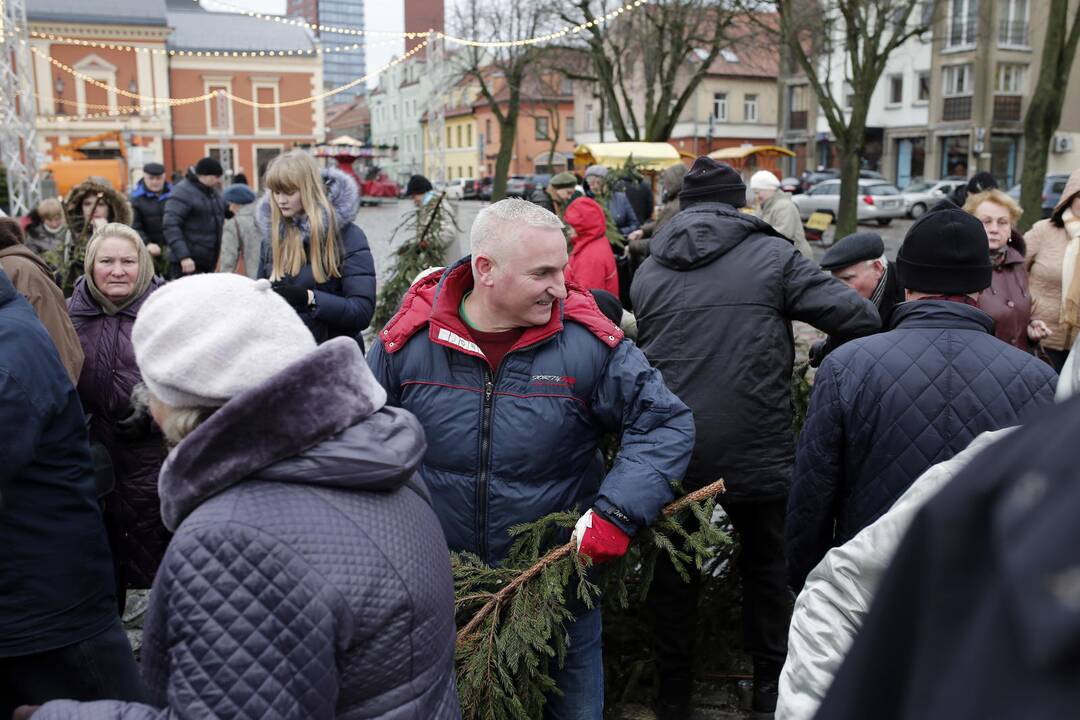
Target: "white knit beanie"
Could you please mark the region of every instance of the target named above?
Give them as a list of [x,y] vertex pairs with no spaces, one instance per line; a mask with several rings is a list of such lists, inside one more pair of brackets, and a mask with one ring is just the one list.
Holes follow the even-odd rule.
[[775,190],[780,187],[780,183],[775,174],[767,170],[762,170],[755,173],[751,176],[750,187],[751,190]]
[[132,332],[134,351],[143,380],[155,398],[172,407],[218,407],[243,391],[259,385],[315,349],[316,343],[310,331],[291,306],[273,290],[268,279],[253,280],[233,272],[189,276],[170,283],[151,294],[139,311]]

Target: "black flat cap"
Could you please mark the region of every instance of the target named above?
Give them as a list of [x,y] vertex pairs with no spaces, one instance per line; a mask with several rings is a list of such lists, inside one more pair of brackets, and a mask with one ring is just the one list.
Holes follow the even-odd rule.
[[163,164],[156,162],[145,163],[142,169],[145,174],[153,176],[164,175],[166,170]]
[[822,269],[830,271],[848,267],[862,261],[875,260],[882,257],[885,251],[883,239],[876,233],[868,231],[863,231],[846,236],[834,244],[823,256],[820,265]]

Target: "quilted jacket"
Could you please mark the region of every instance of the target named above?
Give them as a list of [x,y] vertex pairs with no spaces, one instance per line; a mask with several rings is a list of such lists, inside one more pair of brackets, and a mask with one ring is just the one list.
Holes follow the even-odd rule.
[[[368,358],[375,375],[387,391],[390,403],[412,411],[426,429],[429,443],[422,470],[451,549],[471,552],[492,563],[500,561],[511,547],[510,527],[556,512],[594,508],[629,534],[652,521],[672,495],[671,482],[682,479],[693,443],[693,422],[688,408],[671,393],[643,355],[599,309],[589,292],[567,285],[568,298],[554,305],[548,325],[528,328],[497,369],[491,367],[458,315],[459,302],[474,283],[468,256],[443,273],[428,276],[410,288],[397,315],[388,323]],[[607,432],[621,432],[621,448],[607,477],[598,443]]]
[[577,233],[572,240],[573,248],[570,254],[566,273],[568,281],[590,290],[594,289],[603,290],[618,298],[619,286],[614,255],[605,235],[606,220],[602,209],[597,202],[589,198],[581,198],[570,205],[566,211],[564,221]]
[[[354,222],[360,202],[359,190],[352,178],[337,169],[323,169],[322,176],[337,225],[338,237],[344,251],[340,277],[332,277],[322,284],[316,283],[310,264],[305,264],[296,277],[286,277],[282,282],[312,290],[316,300],[315,309],[304,308],[297,311],[319,343],[338,336],[352,337],[363,348],[361,332],[368,327],[374,313],[376,293],[376,282],[374,262],[365,234]],[[270,234],[271,228],[271,210],[268,192],[260,202],[256,212],[256,220],[262,239],[262,254],[258,277],[270,278],[272,267]],[[306,224],[301,226],[304,242],[308,243],[310,232]]]
[[164,283],[156,277],[143,297],[112,316],[107,315],[91,295],[84,276],[77,281],[74,293],[69,300],[69,313],[84,352],[85,360],[78,387],[85,413],[90,416],[90,440],[102,443],[109,453],[115,473],[115,491],[106,498],[106,522],[109,527],[115,559],[121,570],[120,574],[127,588],[149,588],[169,541],[169,534],[162,523],[158,490],[158,474],[166,455],[163,439],[158,433],[136,441],[120,439],[115,434],[115,425],[132,414],[131,393],[141,379],[131,340],[131,332],[138,312],[148,296]]
[[172,185],[166,181],[161,192],[155,193],[146,188],[144,180],[140,179],[130,196],[133,215],[132,227],[139,233],[145,244],[157,244],[163,249],[167,248],[164,232],[164,218],[165,204],[172,191]]
[[892,331],[849,342],[826,358],[818,372],[798,447],[785,531],[789,581],[793,588],[801,588],[807,575],[829,548],[845,542],[887,510],[923,471],[963,450],[978,433],[1020,424],[1052,404],[1057,376],[1046,363],[991,336],[993,320],[977,308],[946,300],[924,300],[897,305],[892,314]]
[[414,477],[425,448],[423,431],[410,413],[381,406],[385,400],[354,341],[341,339],[328,342],[266,382],[233,398],[174,448],[161,474],[162,508],[165,524],[176,531],[154,584],[144,634],[141,667],[153,705],[54,702],[44,705],[34,720],[65,718],[196,718],[452,720],[460,717],[453,666],[455,634],[449,552],[424,490]]
[[638,321],[639,343],[648,359],[661,371],[668,386],[693,409],[698,438],[687,475],[689,485],[700,485],[724,477],[730,498],[779,498],[786,494],[794,460],[791,395],[794,348],[791,320],[801,320],[828,332],[858,337],[880,329],[875,306],[798,254],[791,241],[759,219],[718,203],[696,203],[680,211],[650,242],[651,256],[637,271],[631,293]]
[[202,184],[191,169],[185,178],[174,186],[169,197],[165,202],[163,223],[164,235],[169,247],[169,259],[177,263],[190,257],[195,263],[197,272],[213,272],[217,264],[224,222],[224,202],[216,190]]

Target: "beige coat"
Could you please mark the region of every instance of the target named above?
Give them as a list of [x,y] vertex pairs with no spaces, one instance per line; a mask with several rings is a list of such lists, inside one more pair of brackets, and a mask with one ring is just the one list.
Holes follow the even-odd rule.
[[77,384],[84,360],[84,353],[67,311],[67,305],[60,289],[55,282],[47,265],[25,245],[14,245],[0,250],[0,267],[8,276],[16,290],[26,297],[57,347],[60,357],[74,384]]
[[797,250],[807,259],[813,260],[813,253],[806,239],[803,225],[797,208],[793,202],[790,194],[781,190],[776,190],[772,196],[762,204],[759,217],[783,235],[793,241]]
[[1066,230],[1054,223],[1054,218],[1059,218],[1071,201],[1080,191],[1080,169],[1071,175],[1051,218],[1039,221],[1023,236],[1027,247],[1025,266],[1029,274],[1029,287],[1032,300],[1032,319],[1041,320],[1049,327],[1053,334],[1042,341],[1042,346],[1050,350],[1063,351],[1070,349],[1077,336],[1076,330],[1067,333],[1061,322],[1062,290],[1062,266],[1068,238]]

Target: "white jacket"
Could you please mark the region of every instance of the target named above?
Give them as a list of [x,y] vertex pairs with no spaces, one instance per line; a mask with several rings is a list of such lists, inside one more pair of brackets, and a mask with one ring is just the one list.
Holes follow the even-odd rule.
[[774,720],[810,720],[815,714],[868,612],[875,592],[910,523],[919,509],[981,451],[1014,430],[1009,428],[980,434],[966,449],[949,460],[933,466],[921,475],[885,514],[843,545],[831,549],[810,574],[796,602],[790,627],[787,658],[779,680],[779,697]]

